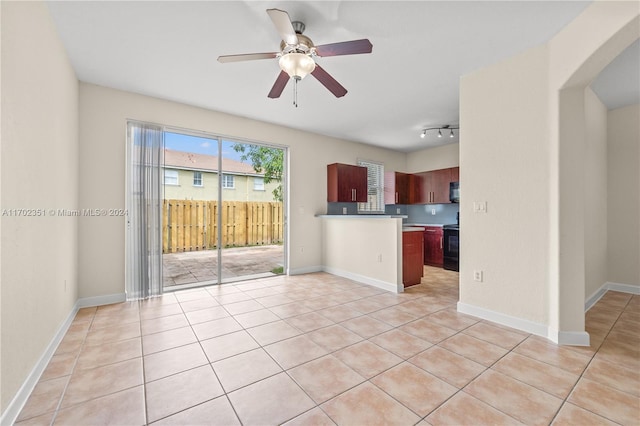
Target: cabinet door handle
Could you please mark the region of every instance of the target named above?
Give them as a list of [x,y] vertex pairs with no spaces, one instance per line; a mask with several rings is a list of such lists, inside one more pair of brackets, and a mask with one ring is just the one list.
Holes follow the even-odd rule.
[[443,249],[443,237],[441,237],[440,240],[440,248]]
[[356,201],[357,197],[356,196],[356,190],[354,187],[352,190],[352,201]]
[[398,195],[398,192],[395,192],[395,201],[397,205],[399,197]]

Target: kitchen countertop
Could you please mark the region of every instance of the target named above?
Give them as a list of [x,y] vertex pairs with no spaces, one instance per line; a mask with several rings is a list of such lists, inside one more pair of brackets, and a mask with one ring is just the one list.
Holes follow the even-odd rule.
[[424,230],[424,228],[422,227],[410,226],[403,226],[402,228],[402,232],[423,232]]
[[372,214],[345,215],[337,215],[319,214],[315,217],[326,218],[331,218],[354,219],[379,219],[400,218],[405,219],[409,217],[406,215],[394,215]]
[[406,223],[408,224],[403,224],[403,226],[419,226],[423,227],[427,226],[434,227],[442,227],[445,225],[441,224],[433,224],[415,223]]

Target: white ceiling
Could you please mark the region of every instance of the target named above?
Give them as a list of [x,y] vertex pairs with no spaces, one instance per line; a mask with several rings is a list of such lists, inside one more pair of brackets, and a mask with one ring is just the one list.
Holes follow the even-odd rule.
[[[408,152],[458,140],[457,136],[437,138],[434,132],[424,139],[419,138],[421,128],[458,124],[458,85],[460,76],[546,42],[584,9],[589,2],[567,1],[533,2],[341,1],[231,1],[185,1],[99,2],[48,2],[56,26],[78,76],[82,81],[171,100],[341,138]],[[287,10],[292,20],[300,20],[306,24],[305,34],[317,45],[366,38],[373,43],[373,54],[319,58],[317,62],[350,92],[338,100],[310,75],[298,84],[298,109],[293,106],[293,86],[290,82],[279,99],[268,99],[267,95],[279,72],[277,59],[221,64],[216,59],[220,55],[277,51],[281,40],[266,12],[267,7]]]

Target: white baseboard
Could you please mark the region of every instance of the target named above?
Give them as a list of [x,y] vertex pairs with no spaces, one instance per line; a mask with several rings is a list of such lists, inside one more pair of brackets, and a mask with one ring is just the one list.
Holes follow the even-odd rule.
[[396,284],[379,280],[373,278],[343,270],[336,268],[324,266],[322,270],[326,272],[334,275],[343,277],[358,282],[365,284],[391,292],[396,293],[400,293],[404,291],[404,285],[402,284],[396,285]]
[[[513,328],[546,338],[559,345],[586,346],[590,346],[590,335],[585,331],[579,331],[571,332],[555,330],[543,324],[536,323],[475,306],[458,302],[457,309],[459,312],[467,314]],[[607,282],[602,286],[587,299],[585,303],[585,312],[595,305],[609,290],[622,292],[631,294],[640,295],[640,286],[634,285]]]
[[589,346],[589,334],[585,332],[565,332],[554,330],[546,325],[519,318],[471,305],[458,302],[457,309],[459,312],[467,314],[486,320],[542,337],[546,338],[559,345]]
[[588,298],[585,302],[585,312],[595,305],[604,295],[608,290],[638,295],[640,295],[640,286],[636,285],[608,282],[606,282]]
[[620,283],[606,282],[607,290],[622,292],[636,295],[640,295],[640,285],[626,284]]
[[458,312],[464,313],[470,315],[496,323],[520,330],[525,332],[543,337],[548,338],[548,328],[546,325],[511,316],[483,308],[458,302],[457,307]]
[[79,309],[77,301],[68,315],[58,328],[50,342],[14,397],[0,417],[0,425],[13,425],[27,401],[45,369],[49,363],[58,346],[64,337],[76,314]]
[[550,340],[559,345],[582,346],[590,346],[590,337],[589,333],[585,331],[581,332],[569,332],[554,330],[549,327],[549,333],[547,337]]
[[125,301],[125,293],[116,294],[78,299],[70,312],[58,328],[51,340],[16,394],[5,410],[0,418],[0,426],[12,425],[16,420],[55,352],[58,346],[64,337],[73,321],[79,309],[86,307],[98,306],[122,302]]
[[586,312],[598,302],[607,291],[607,283],[605,283],[585,301],[585,312]]
[[289,269],[288,271],[288,275],[299,275],[318,272],[322,272],[323,270],[322,266],[312,266],[310,267],[299,268],[293,269]]
[[124,302],[126,299],[126,293],[118,293],[116,294],[106,295],[100,296],[90,297],[78,299],[76,303],[77,307],[80,308],[99,306],[117,303]]

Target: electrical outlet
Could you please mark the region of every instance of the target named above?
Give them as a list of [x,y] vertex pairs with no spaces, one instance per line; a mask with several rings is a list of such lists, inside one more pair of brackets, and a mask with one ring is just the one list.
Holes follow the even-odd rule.
[[401,208],[397,208],[397,214],[401,214]]
[[347,207],[343,207],[342,210],[343,215],[346,215],[347,213]]
[[474,270],[474,276],[473,274],[474,281],[481,282],[483,282],[483,271],[481,270]]
[[382,254],[378,254],[377,258],[377,262],[381,263],[382,261]]
[[431,213],[432,215],[436,215],[436,210],[434,207],[432,210],[431,208]]

